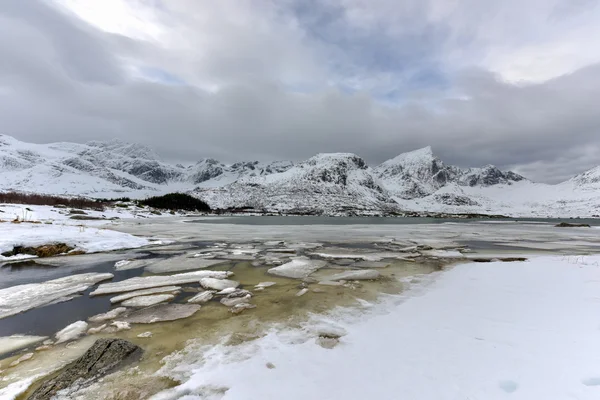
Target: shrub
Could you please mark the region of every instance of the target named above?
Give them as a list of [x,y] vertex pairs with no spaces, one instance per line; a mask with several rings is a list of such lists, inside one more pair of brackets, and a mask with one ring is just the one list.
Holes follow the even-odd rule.
[[152,197],[139,201],[139,204],[155,208],[174,210],[201,211],[210,211],[208,204],[201,200],[187,194],[181,193],[170,193],[165,195]]
[[62,205],[73,208],[101,208],[107,205],[106,203],[92,199],[77,197],[70,198],[50,195],[38,194],[31,194],[15,192],[6,192],[4,193],[0,193],[0,203],[22,204],[35,205],[46,205],[51,206]]

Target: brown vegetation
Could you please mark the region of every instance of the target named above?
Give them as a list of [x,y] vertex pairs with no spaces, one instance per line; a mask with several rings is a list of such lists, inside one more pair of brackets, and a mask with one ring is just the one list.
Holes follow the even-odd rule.
[[37,205],[43,205],[54,206],[61,205],[76,208],[92,208],[94,209],[103,208],[107,203],[91,199],[75,197],[73,198],[69,198],[49,195],[37,194],[30,194],[15,192],[6,192],[4,193],[0,193],[0,203],[20,204]]
[[5,257],[9,257],[21,254],[31,255],[39,257],[51,257],[59,254],[63,254],[67,253],[73,249],[73,248],[64,243],[59,243],[55,244],[51,244],[34,247],[19,246],[15,246],[12,251],[8,251],[0,254]]

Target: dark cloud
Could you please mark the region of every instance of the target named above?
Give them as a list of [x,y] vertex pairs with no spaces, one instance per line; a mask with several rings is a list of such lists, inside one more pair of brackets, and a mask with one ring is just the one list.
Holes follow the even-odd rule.
[[[442,71],[445,85],[419,85],[404,87],[385,100],[372,92],[364,81],[349,93],[341,83],[349,76],[335,75],[327,85],[323,79],[332,74],[315,64],[324,49],[336,47],[336,57],[353,43],[318,43],[298,25],[286,30],[283,23],[273,25],[286,32],[279,35],[271,25],[254,36],[249,26],[228,25],[228,35],[197,51],[209,56],[207,65],[192,55],[188,65],[179,65],[181,54],[154,44],[101,31],[41,1],[5,1],[0,3],[0,114],[4,133],[32,142],[77,141],[118,138],[150,145],[167,160],[191,162],[203,157],[215,157],[228,162],[243,159],[304,159],[318,152],[356,152],[373,165],[404,152],[428,145],[446,162],[464,166],[480,166],[490,163],[515,169],[534,179],[556,182],[599,164],[600,118],[596,104],[600,89],[600,63],[538,84],[518,85],[506,82],[496,74],[481,68]],[[400,57],[387,64],[378,59],[377,68],[355,61],[362,52],[346,54],[354,78],[369,81],[369,71],[382,72],[414,59],[424,68],[415,70],[427,82],[431,63],[435,57],[440,37],[423,35],[419,44],[431,48],[412,56],[406,41],[398,41]],[[391,48],[391,37],[358,43],[362,46],[386,44],[366,54],[379,59]],[[342,16],[336,14],[328,20],[312,22],[330,30]],[[214,76],[218,90],[210,90],[206,78]],[[298,11],[292,8],[284,12],[286,21]],[[365,76],[355,77],[356,70]]]

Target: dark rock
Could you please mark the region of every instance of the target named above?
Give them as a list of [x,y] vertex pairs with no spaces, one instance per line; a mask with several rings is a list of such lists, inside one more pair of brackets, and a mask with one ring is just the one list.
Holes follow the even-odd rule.
[[74,215],[70,217],[70,219],[79,220],[103,220],[107,218],[85,215]]
[[70,215],[87,215],[87,213],[85,211],[76,209],[71,209],[69,212]]
[[59,243],[55,244],[51,244],[34,247],[19,246],[15,246],[12,251],[8,251],[0,254],[5,257],[9,257],[21,254],[31,255],[39,257],[49,257],[61,254],[67,253],[73,249],[73,248],[64,243]]
[[99,339],[78,359],[64,369],[58,375],[42,384],[29,398],[29,400],[48,400],[54,397],[58,391],[68,388],[77,381],[78,385],[91,383],[94,380],[102,377],[129,363],[136,361],[142,354],[142,349],[133,343],[120,339]]
[[585,227],[589,228],[592,227],[588,224],[582,224],[584,223],[579,224],[575,223],[570,223],[562,222],[554,226],[557,227]]

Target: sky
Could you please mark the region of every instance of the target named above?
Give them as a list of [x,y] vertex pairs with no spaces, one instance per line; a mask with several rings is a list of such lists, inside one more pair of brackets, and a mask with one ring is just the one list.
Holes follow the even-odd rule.
[[600,164],[600,3],[595,0],[106,0],[4,0],[0,4],[0,132],[35,144],[62,141],[82,142],[117,138],[150,146],[167,161],[192,162],[208,156],[227,162],[243,160],[302,160],[323,152],[353,152],[373,165],[407,151],[431,145],[435,154],[447,163],[465,167],[491,164],[520,173],[533,180],[554,183]]

